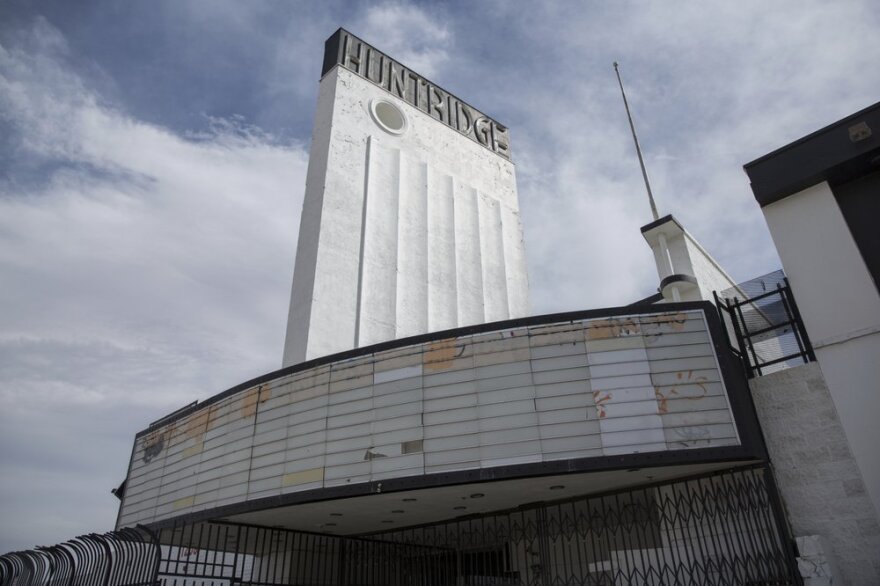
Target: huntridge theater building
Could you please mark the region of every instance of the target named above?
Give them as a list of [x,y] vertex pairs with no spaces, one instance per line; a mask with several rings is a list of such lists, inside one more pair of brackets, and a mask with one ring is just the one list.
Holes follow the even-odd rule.
[[[0,583],[5,584],[228,584],[376,585],[793,584],[829,576],[872,577],[871,531],[878,523],[859,461],[848,448],[846,427],[832,411],[823,432],[843,443],[839,455],[863,487],[849,502],[852,524],[868,532],[854,540],[845,522],[814,520],[786,457],[792,444],[781,435],[777,386],[808,379],[825,384],[788,283],[781,278],[766,296],[734,282],[671,215],[642,228],[658,262],[659,294],[623,307],[530,317],[525,257],[508,128],[341,28],[327,40],[300,228],[283,367],[170,414],[136,434],[126,480],[116,492],[121,499],[116,531],[0,558]],[[817,473],[826,484],[840,475],[841,466]]]

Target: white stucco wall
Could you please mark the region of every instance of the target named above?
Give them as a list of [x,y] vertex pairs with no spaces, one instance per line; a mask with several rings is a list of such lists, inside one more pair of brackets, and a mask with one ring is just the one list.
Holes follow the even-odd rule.
[[[528,285],[513,163],[344,68],[337,67],[322,78],[302,217],[284,358],[284,366],[349,349],[414,334],[528,315]],[[407,118],[408,128],[401,136],[388,133],[370,115],[370,102],[379,98],[397,105]]]
[[729,289],[737,284],[720,265],[689,233],[685,232],[684,239],[693,272],[699,286],[701,299],[714,302],[713,292]]
[[880,442],[880,381],[880,297],[854,241],[828,184],[823,182],[762,208],[767,223],[790,283],[830,392],[876,511],[880,511],[880,458],[876,455]]
[[[683,274],[696,278],[697,288],[684,284],[679,286],[680,301],[696,301],[701,300],[714,301],[713,291],[721,291],[737,285],[721,266],[696,240],[693,236],[679,225],[673,218],[643,234],[652,250],[660,281],[673,274]],[[674,301],[670,296],[664,301]],[[665,252],[663,243],[665,240]]]

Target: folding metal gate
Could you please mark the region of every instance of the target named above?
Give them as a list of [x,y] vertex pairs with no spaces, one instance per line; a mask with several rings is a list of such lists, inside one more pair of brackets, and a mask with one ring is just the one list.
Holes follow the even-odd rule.
[[377,535],[381,539],[455,552],[454,568],[447,567],[448,555],[421,554],[428,560],[413,560],[414,566],[429,566],[428,574],[442,578],[425,584],[512,585],[707,584],[791,584],[799,582],[791,545],[774,504],[767,469],[760,467],[589,497]]

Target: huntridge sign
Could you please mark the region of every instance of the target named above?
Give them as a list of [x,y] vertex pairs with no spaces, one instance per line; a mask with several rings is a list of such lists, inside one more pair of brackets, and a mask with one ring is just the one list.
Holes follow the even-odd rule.
[[340,65],[364,78],[506,159],[510,159],[510,147],[508,129],[429,81],[343,29],[339,29],[326,41],[322,77],[335,66]]

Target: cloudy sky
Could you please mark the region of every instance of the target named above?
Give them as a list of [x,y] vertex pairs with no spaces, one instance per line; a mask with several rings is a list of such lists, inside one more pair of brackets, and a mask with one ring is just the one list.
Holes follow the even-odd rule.
[[651,218],[611,62],[619,60],[661,213],[673,213],[739,281],[777,269],[779,264],[741,165],[880,99],[880,9],[875,0],[692,2],[392,2],[189,0],[0,1],[0,553],[112,528],[118,503],[109,492],[125,475],[134,434],[167,412],[280,366],[307,156],[324,39],[341,25],[511,127],[535,314],[626,304],[655,291],[656,270],[638,228]]

